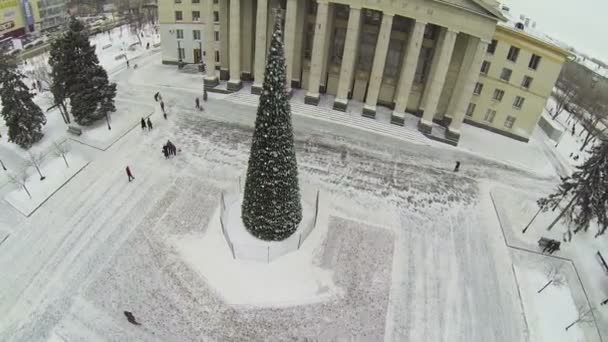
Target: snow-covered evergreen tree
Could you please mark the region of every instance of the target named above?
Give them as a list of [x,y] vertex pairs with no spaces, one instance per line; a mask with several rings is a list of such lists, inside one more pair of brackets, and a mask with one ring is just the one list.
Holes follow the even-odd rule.
[[266,67],[262,93],[260,97],[250,155],[242,211],[242,219],[245,226],[251,234],[263,240],[274,241],[283,240],[293,234],[302,218],[302,208],[298,180],[297,162],[293,142],[293,133],[291,121],[291,112],[285,87],[286,75],[284,52],[280,20],[276,20]]
[[592,220],[596,219],[598,227],[595,237],[604,234],[608,226],[608,140],[604,140],[592,148],[590,157],[582,165],[577,166],[577,170],[571,177],[563,178],[556,192],[546,197],[538,200],[539,205],[545,212],[550,207],[554,210],[559,207],[563,199],[567,201],[565,206],[547,229],[551,229],[562,218],[566,219],[574,228],[568,227],[567,238],[571,238],[573,233],[581,231],[587,231]]
[[51,90],[58,105],[69,98],[70,102],[72,115],[77,123],[83,125],[89,125],[98,120],[104,118],[108,112],[115,110],[114,101],[117,86],[113,83],[109,83],[107,73],[100,65],[95,51],[95,47],[90,44],[88,34],[83,24],[73,16],[69,23],[69,30],[52,43],[49,63],[52,68],[52,81]]
[[2,107],[1,114],[5,121],[8,129],[8,137],[9,141],[13,142],[24,148],[29,148],[43,137],[42,126],[46,124],[46,117],[38,105],[33,102],[33,96],[30,92],[29,88],[22,82],[23,77],[13,60],[0,51],[0,98],[2,101]]

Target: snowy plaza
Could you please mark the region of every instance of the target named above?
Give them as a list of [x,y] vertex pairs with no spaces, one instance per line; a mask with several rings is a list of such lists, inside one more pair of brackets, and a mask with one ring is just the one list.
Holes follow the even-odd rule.
[[[210,93],[202,111],[195,109],[195,98],[202,98],[203,74],[161,63],[159,47],[126,49],[138,40],[125,29],[92,37],[101,63],[117,86],[116,111],[78,136],[68,133],[57,108],[48,112],[44,138],[31,149],[45,156],[40,166],[43,182],[34,168],[26,168],[31,198],[0,169],[0,341],[493,341],[602,341],[608,339],[608,309],[598,304],[608,295],[608,278],[595,257],[596,250],[608,255],[604,237],[579,234],[552,255],[543,254],[536,243],[542,236],[562,240],[562,223],[549,232],[544,229],[556,214],[543,212],[525,235],[521,231],[537,210],[536,198],[551,192],[574,163],[567,154],[577,146],[574,138],[562,141],[559,149],[538,127],[528,144],[465,125],[459,148],[431,140],[416,130],[416,117],[408,114],[403,127],[390,124],[390,110],[379,107],[376,120],[360,117],[362,103],[351,102],[346,112],[332,110],[332,98],[322,100],[318,107],[304,105],[304,92],[294,91],[291,103],[300,186],[310,209],[318,206],[313,230],[292,251],[269,262],[234,258],[248,246],[227,243],[220,222],[223,195],[239,191],[247,169],[258,99],[247,84],[235,94]],[[27,164],[27,152],[8,141],[1,122],[0,157],[9,171]],[[562,284],[536,293],[547,281],[547,268],[559,268]],[[178,147],[177,156],[166,159],[160,148],[169,139]],[[49,108],[50,95],[44,91],[34,99],[42,107]],[[590,318],[565,331],[567,326],[593,307]],[[140,119],[149,117],[154,126],[152,130],[140,130]],[[135,326],[126,321],[123,311],[131,311],[141,325]],[[161,93],[167,112],[166,120],[153,94]],[[66,159],[53,151],[53,142],[66,146]],[[158,37],[149,29],[143,42],[158,43]],[[114,57],[127,51],[131,67]],[[128,183],[124,168],[129,165],[135,179]],[[453,172],[455,161],[461,162],[460,172]]]

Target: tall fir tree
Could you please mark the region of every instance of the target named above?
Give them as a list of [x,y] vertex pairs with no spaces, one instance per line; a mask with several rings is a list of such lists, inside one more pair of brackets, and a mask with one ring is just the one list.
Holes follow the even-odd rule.
[[22,80],[24,76],[20,73],[14,60],[0,51],[0,97],[2,104],[1,114],[5,121],[8,128],[8,139],[25,149],[29,148],[43,137],[42,128],[46,123],[46,117],[38,105],[34,103],[32,94],[29,89]]
[[285,89],[286,73],[283,42],[280,21],[278,19],[275,25],[267,60],[262,93],[260,97],[250,155],[242,209],[242,219],[245,226],[252,235],[267,241],[279,241],[285,239],[294,233],[302,218],[302,208],[298,180],[297,162],[294,147],[290,105]]
[[[557,209],[564,199],[568,201],[554,220],[547,229],[551,230],[560,219],[565,219],[569,224],[566,236],[569,241],[573,234],[583,231],[587,231],[591,222],[595,219],[598,225],[598,230],[595,235],[595,238],[605,233],[608,225],[608,140],[604,140],[592,148],[590,157],[581,165],[577,169],[571,177],[563,178],[556,192],[544,198],[538,199],[538,204],[543,211],[547,211],[550,206],[553,210]],[[574,225],[574,230],[569,226]]]
[[49,63],[52,68],[52,81],[51,90],[58,105],[69,99],[72,115],[77,123],[83,125],[89,125],[96,121],[105,117],[108,112],[115,111],[114,100],[116,93],[116,84],[109,82],[106,71],[99,65],[99,61],[95,52],[95,47],[90,44],[87,31],[80,21],[73,17],[69,21],[69,29],[59,38],[52,43]]

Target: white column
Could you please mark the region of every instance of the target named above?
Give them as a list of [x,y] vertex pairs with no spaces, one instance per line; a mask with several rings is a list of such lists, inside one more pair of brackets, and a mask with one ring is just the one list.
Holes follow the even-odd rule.
[[389,46],[392,28],[393,16],[392,14],[383,13],[381,26],[377,41],[373,64],[368,87],[366,102],[363,108],[363,116],[373,118],[375,118],[376,110],[376,106],[384,72],[385,64]]
[[454,92],[455,98],[454,104],[451,100],[448,110],[453,111],[452,120],[446,132],[446,137],[451,140],[458,142],[460,135],[460,130],[465,114],[466,110],[471,99],[473,90],[475,85],[478,80],[481,66],[488,44],[475,37],[469,37],[469,42],[466,54],[473,56],[468,60],[469,64],[463,76],[463,80],[459,92]]
[[358,53],[358,49],[361,26],[361,9],[351,6],[350,9],[344,48],[340,72],[340,76],[336,98],[333,105],[333,108],[339,110],[346,111],[348,100],[348,93],[352,84],[356,57]]
[[319,1],[318,3],[314,37],[310,71],[308,86],[309,87],[308,92],[305,97],[305,103],[309,104],[318,105],[319,99],[319,90],[321,75],[324,64],[327,60],[326,55],[327,51],[325,51],[326,41],[328,39],[327,30],[329,15],[329,6],[327,2]]
[[256,28],[255,26],[256,34],[255,49],[254,84],[252,85],[251,92],[255,94],[261,94],[264,78],[266,54],[267,28],[268,0],[257,0],[256,21]]
[[216,48],[214,24],[213,5],[213,0],[204,0],[206,13],[205,22],[205,53],[206,57],[204,61],[206,65],[206,75],[204,78],[204,84],[205,88],[211,88],[217,86],[219,82],[216,72],[216,63],[215,56]]
[[394,97],[395,107],[391,117],[391,122],[395,124],[404,125],[405,113],[412,87],[419,58],[423,40],[426,23],[418,21],[416,21],[412,27],[408,35],[408,40],[406,50],[403,57],[402,65],[397,90]]
[[220,80],[229,80],[229,21],[228,4],[228,0],[220,0],[219,3],[220,29]]
[[285,20],[285,35],[284,39],[285,43],[286,71],[287,85],[287,91],[291,92],[291,82],[293,78],[294,67],[295,51],[296,32],[297,18],[298,0],[287,0]]
[[432,130],[432,121],[436,112],[440,96],[443,89],[453,50],[457,34],[457,32],[447,28],[443,28],[440,34],[433,60],[433,65],[431,69],[431,74],[427,82],[428,83],[423,98],[423,105],[424,111],[423,116],[419,122],[418,129],[425,134],[430,134]]
[[241,32],[240,5],[240,0],[230,0],[230,79],[227,85],[227,89],[231,91],[237,91],[242,88],[241,75],[241,67],[240,63],[241,57],[241,43],[240,36]]

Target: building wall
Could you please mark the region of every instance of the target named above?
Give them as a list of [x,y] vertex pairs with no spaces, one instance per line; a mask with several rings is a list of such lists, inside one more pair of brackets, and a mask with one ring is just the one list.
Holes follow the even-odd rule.
[[[163,63],[176,63],[179,61],[178,52],[178,48],[183,48],[185,56],[182,62],[191,63],[195,63],[195,51],[200,49],[203,61],[210,57],[205,55],[205,45],[206,43],[205,30],[208,26],[205,22],[206,17],[205,6],[205,0],[201,0],[197,3],[193,3],[192,0],[176,0],[168,1],[159,1],[159,15],[160,31],[162,43],[162,57]],[[182,11],[182,20],[176,22],[175,11]],[[211,24],[212,30],[219,32],[219,21]],[[200,39],[194,39],[193,30],[200,30]],[[183,30],[183,38],[178,40],[177,36],[177,30]],[[193,16],[193,11],[198,11],[200,15],[197,21]],[[219,42],[212,41],[215,47],[219,52]],[[214,4],[214,10],[219,11],[218,4]]]
[[[499,26],[494,37],[497,41],[497,46],[494,54],[487,53],[484,60],[491,63],[488,75],[480,75],[479,82],[483,84],[483,92],[479,95],[473,95],[471,102],[476,104],[475,113],[465,118],[479,124],[503,131],[508,134],[513,134],[528,140],[534,130],[549,96],[565,61],[565,56],[557,54],[554,49],[541,42],[522,37],[519,32]],[[515,46],[521,48],[516,63],[506,59],[511,46]],[[531,58],[534,53],[542,58],[536,71],[528,67]],[[504,67],[513,70],[509,83],[499,78]],[[501,89],[506,92],[501,102],[493,100],[494,89]],[[484,118],[488,109],[496,110],[497,112],[493,122],[487,122]],[[524,97],[524,104],[520,110],[513,106],[516,96]],[[521,86],[524,76],[531,76],[533,80],[529,89]],[[508,116],[516,117],[516,121],[512,128],[505,127],[505,121]]]
[[44,30],[55,27],[61,25],[65,21],[67,6],[66,7],[67,1],[63,0],[38,0],[39,10],[39,14],[41,21],[41,29]]

